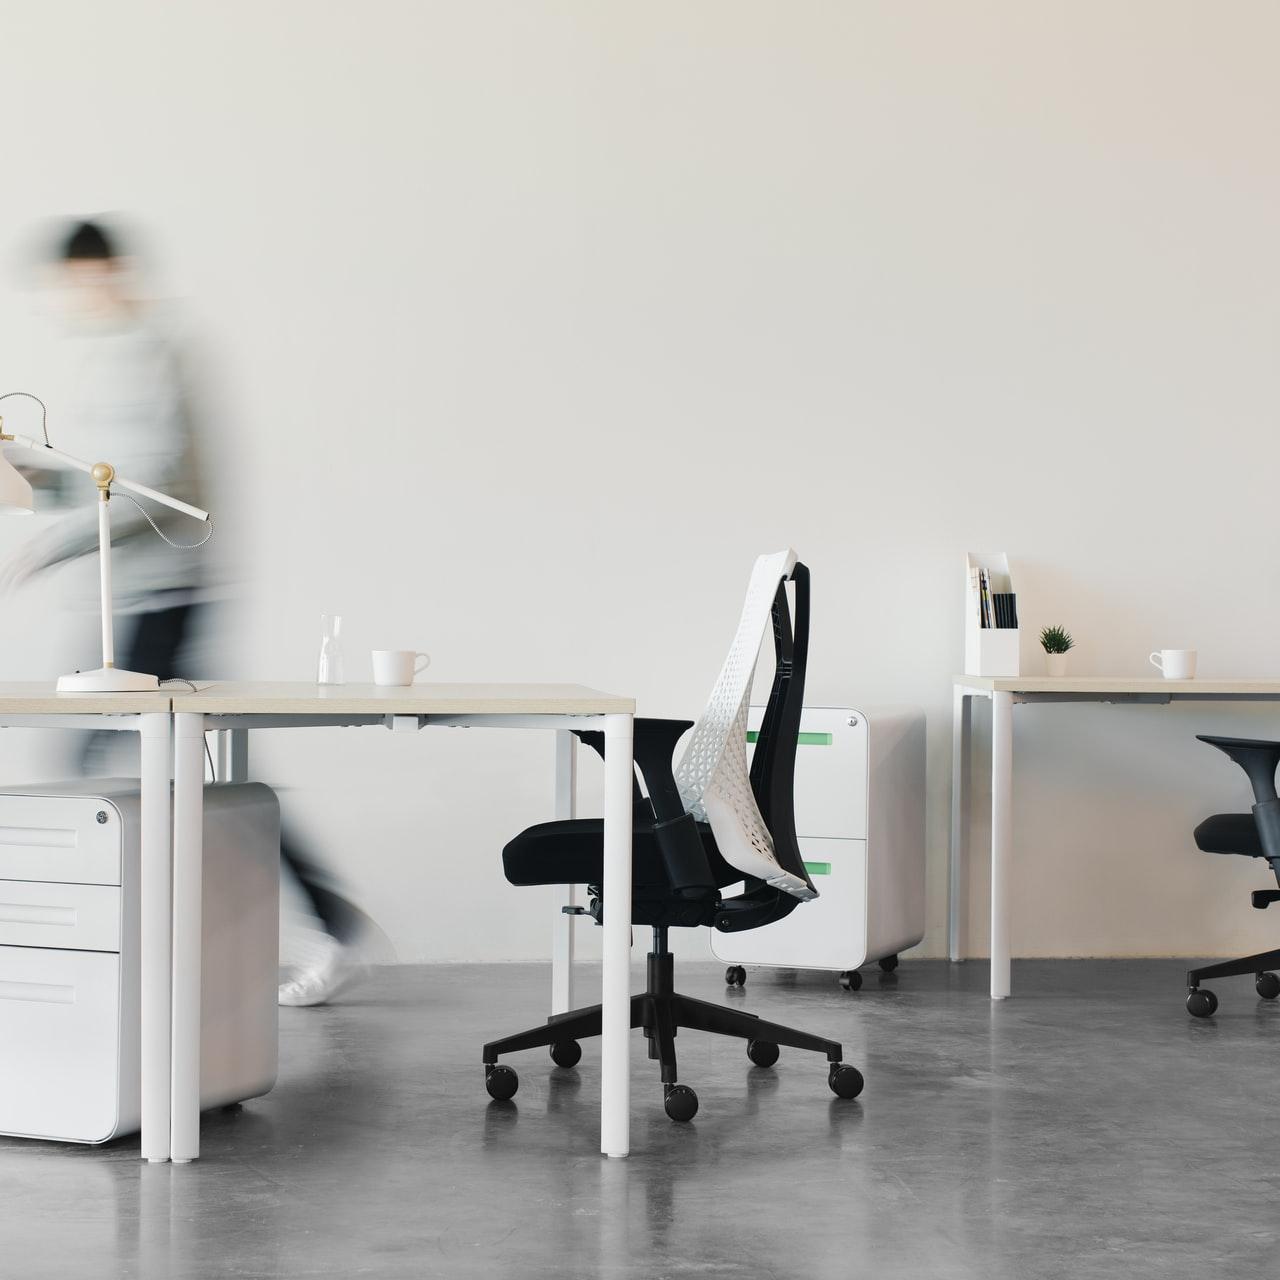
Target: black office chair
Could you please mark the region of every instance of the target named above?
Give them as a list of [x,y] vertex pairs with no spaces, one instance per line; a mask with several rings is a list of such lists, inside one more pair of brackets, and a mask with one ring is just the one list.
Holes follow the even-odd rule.
[[[838,1043],[675,992],[668,927],[712,927],[727,932],[755,928],[781,918],[806,899],[816,897],[797,844],[793,811],[793,776],[805,676],[809,615],[809,573],[790,551],[758,558],[735,640],[702,718],[697,722],[637,718],[633,750],[648,796],[636,795],[633,841],[633,922],[653,929],[645,992],[631,999],[631,1027],[641,1027],[661,1070],[666,1113],[675,1121],[691,1120],[699,1107],[695,1091],[678,1083],[674,1040],[679,1027],[745,1039],[749,1061],[760,1067],[773,1067],[781,1045],[821,1053],[829,1060],[828,1083],[839,1098],[854,1099],[864,1087],[861,1072],[845,1063]],[[598,890],[603,876],[602,821],[572,820],[540,824],[521,833],[503,851],[505,875],[515,885],[587,884],[590,915],[599,923],[609,905]],[[484,1045],[487,1092],[497,1100],[510,1099],[519,1087],[517,1073],[498,1056],[546,1045],[556,1066],[573,1067],[581,1058],[580,1040],[602,1033],[599,1005],[552,1017],[546,1024]],[[776,672],[749,772],[746,761],[746,715],[758,650],[771,618]],[[677,768],[671,767],[674,747],[689,728],[694,732]],[[603,734],[582,732],[576,735],[603,756]],[[793,636],[786,581],[794,583],[795,623]],[[721,890],[740,884],[742,892],[723,898]]]
[[[1280,885],[1280,804],[1274,779],[1280,758],[1280,742],[1197,735],[1200,740],[1220,749],[1244,769],[1252,786],[1255,802],[1251,814],[1218,814],[1205,819],[1194,832],[1197,847],[1207,852],[1266,858]],[[1213,991],[1199,987],[1201,979],[1255,974],[1258,995],[1269,1000],[1280,997],[1280,977],[1268,970],[1280,964],[1280,949],[1188,971],[1186,1008],[1195,1017],[1210,1017],[1219,1005]],[[1280,899],[1280,888],[1253,891],[1251,905],[1261,910]]]

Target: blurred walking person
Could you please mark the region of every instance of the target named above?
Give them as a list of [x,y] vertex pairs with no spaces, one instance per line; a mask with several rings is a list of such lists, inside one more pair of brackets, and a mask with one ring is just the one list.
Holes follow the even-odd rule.
[[[162,306],[141,296],[133,262],[102,223],[84,220],[67,228],[58,243],[53,266],[57,311],[65,329],[66,405],[57,415],[57,444],[75,455],[109,459],[122,475],[202,508],[195,403],[179,331]],[[176,513],[158,513],[155,521],[171,544],[156,537],[143,514],[129,502],[112,511],[112,543],[124,551],[113,559],[114,611],[126,639],[120,658],[127,669],[156,675],[162,680],[206,678],[214,666],[225,679],[230,663],[223,638],[212,636],[208,563],[197,549],[181,549],[185,539]],[[279,988],[280,1004],[322,1004],[363,972],[376,928],[336,887],[330,874],[282,830],[282,865],[291,870],[321,928],[304,961]],[[28,476],[52,503],[80,498],[82,503],[28,543],[0,570],[0,589],[12,590],[34,575],[63,565],[82,577],[75,590],[92,612],[98,608],[96,565],[91,557],[98,545],[96,502],[86,503],[84,485],[68,486],[63,474],[39,469]],[[120,735],[104,732],[90,736],[78,762],[81,773],[104,773],[103,760]]]

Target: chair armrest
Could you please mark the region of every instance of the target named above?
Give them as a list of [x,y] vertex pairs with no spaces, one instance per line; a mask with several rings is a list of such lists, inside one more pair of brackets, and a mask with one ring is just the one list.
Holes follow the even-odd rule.
[[[684,809],[674,777],[673,762],[674,751],[681,737],[694,725],[691,721],[654,718],[635,718],[633,730],[633,755],[648,790],[648,800],[636,802],[650,807],[654,821],[653,832],[662,855],[665,872],[673,890],[685,897],[703,897],[716,892],[714,878],[694,820]],[[604,756],[605,748],[603,735],[592,731],[575,731],[581,740]]]
[[1275,777],[1280,758],[1280,742],[1201,735],[1197,735],[1198,739],[1221,750],[1243,769],[1248,777],[1254,794],[1253,816],[1264,853],[1276,874],[1280,878],[1280,799],[1277,795]]
[[717,891],[710,864],[693,816],[686,811],[674,778],[673,759],[677,743],[693,725],[692,721],[640,717],[634,721],[634,751],[636,762],[645,781],[655,818],[654,831],[670,887],[682,897],[692,899],[715,897]]
[[[603,760],[605,756],[605,737],[603,732],[594,730],[572,730],[573,735],[591,749]],[[648,803],[641,789],[633,769],[633,810],[643,815],[646,810]]]
[[[659,821],[675,818],[684,812],[675,783],[672,763],[675,748],[682,736],[694,723],[689,721],[655,718],[635,718],[633,725],[633,755],[648,790],[654,816]],[[605,755],[605,740],[602,732],[591,730],[574,730],[574,735],[603,759]],[[638,803],[643,803],[644,798],[637,783],[632,798]]]
[[634,722],[633,748],[636,762],[645,781],[656,819],[661,822],[676,818],[685,813],[674,778],[673,761],[675,749],[680,739],[693,725],[692,721],[654,718],[637,718]]
[[1198,739],[1221,750],[1243,769],[1250,780],[1256,804],[1278,799],[1275,781],[1277,766],[1280,762],[1280,742],[1205,735],[1197,735]]

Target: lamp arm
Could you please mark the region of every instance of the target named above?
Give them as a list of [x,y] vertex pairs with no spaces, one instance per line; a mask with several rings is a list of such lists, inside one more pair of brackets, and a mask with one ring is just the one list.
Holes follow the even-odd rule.
[[92,465],[54,448],[50,445],[19,433],[9,433],[0,431],[0,442],[12,443],[35,452],[53,456],[62,462],[86,473],[91,473]]
[[119,488],[132,492],[160,503],[202,522],[209,522],[210,518],[209,513],[194,506],[168,496],[147,486],[116,476],[112,483]]
[[[113,473],[110,481],[112,485],[150,499],[202,522],[208,522],[210,518],[206,511],[166,495],[148,486],[128,480]],[[0,433],[0,440],[13,443],[36,452],[53,456],[63,463],[92,476],[96,464],[91,464],[30,437],[14,433]]]

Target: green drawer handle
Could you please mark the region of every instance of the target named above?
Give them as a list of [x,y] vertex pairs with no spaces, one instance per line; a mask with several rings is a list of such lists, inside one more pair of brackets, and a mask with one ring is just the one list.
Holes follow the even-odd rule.
[[831,875],[832,864],[828,862],[805,861],[803,864],[806,871],[811,875]]
[[[829,732],[802,732],[797,734],[797,744],[802,745],[819,745],[828,746],[833,744],[833,735]],[[747,742],[753,744],[758,741],[759,733],[753,730],[747,732]]]

